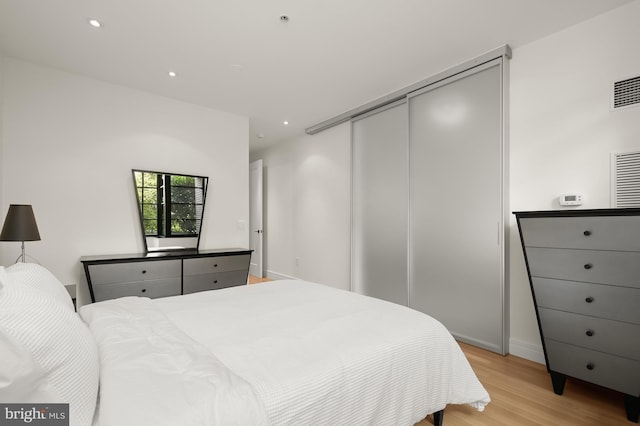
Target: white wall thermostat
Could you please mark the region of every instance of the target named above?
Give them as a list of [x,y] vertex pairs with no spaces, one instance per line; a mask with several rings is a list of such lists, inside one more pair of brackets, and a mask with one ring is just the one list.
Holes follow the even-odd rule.
[[575,206],[582,205],[583,203],[583,198],[581,194],[563,194],[558,197],[559,204],[563,206]]

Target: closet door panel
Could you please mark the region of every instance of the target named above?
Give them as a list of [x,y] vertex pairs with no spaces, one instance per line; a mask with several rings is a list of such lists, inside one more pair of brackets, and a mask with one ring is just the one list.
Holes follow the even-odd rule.
[[498,64],[431,89],[409,99],[410,143],[410,201],[411,205],[410,244],[409,306],[439,319],[458,339],[499,352],[503,352],[503,275],[501,231],[502,221],[502,111],[501,68]]
[[408,114],[406,102],[393,107],[384,109],[352,122],[352,201],[352,290],[358,293],[406,305],[407,297],[408,270],[407,264],[408,187]]

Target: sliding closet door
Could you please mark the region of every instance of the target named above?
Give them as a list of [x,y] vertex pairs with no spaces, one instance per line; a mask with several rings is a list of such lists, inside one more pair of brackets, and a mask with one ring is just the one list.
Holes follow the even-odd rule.
[[405,305],[407,304],[407,274],[408,172],[408,114],[406,101],[396,105],[386,107],[352,122],[352,128],[352,291]]
[[479,71],[473,70],[429,87],[409,98],[410,134],[410,219],[409,306],[439,319],[458,339],[504,354],[502,230],[502,106],[501,61],[495,61]]

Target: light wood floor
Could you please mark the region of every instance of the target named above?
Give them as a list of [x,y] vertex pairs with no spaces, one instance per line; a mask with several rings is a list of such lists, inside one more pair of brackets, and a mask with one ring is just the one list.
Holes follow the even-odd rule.
[[[479,379],[491,396],[492,401],[482,413],[468,406],[449,406],[445,409],[444,426],[525,425],[597,426],[635,425],[626,419],[623,394],[574,379],[567,379],[563,395],[555,395],[545,366],[528,360],[510,355],[503,356],[461,343],[460,345]],[[434,419],[431,416],[417,424],[421,426],[432,425]]]
[[254,284],[268,281],[272,281],[268,278],[259,278],[255,276],[251,275],[249,275],[248,280],[248,284]]
[[[616,392],[574,379],[567,379],[563,396],[554,394],[549,376],[544,365],[511,355],[503,356],[472,346],[460,343],[462,349],[479,379],[491,396],[492,401],[482,413],[466,405],[446,407],[443,426],[495,426],[499,425],[518,426],[538,425],[561,426],[630,426],[635,424],[627,421],[624,406],[624,396]],[[415,426],[426,426],[434,424],[431,415]],[[270,280],[250,276],[249,283],[253,284]]]

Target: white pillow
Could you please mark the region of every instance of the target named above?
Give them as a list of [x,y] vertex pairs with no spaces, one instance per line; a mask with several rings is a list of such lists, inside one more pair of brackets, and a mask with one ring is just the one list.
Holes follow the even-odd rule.
[[[91,425],[95,409],[98,389],[99,367],[97,346],[89,330],[76,313],[45,292],[35,290],[15,280],[4,268],[0,268],[0,343],[3,347],[1,353],[8,355],[9,362],[0,361],[0,401],[12,400],[15,392],[25,392],[30,387],[36,395],[58,400],[52,401],[40,400],[39,403],[56,402],[69,403],[70,415],[70,425],[75,426]],[[20,365],[21,371],[12,371],[20,354],[29,354]]]
[[25,285],[38,292],[42,292],[47,296],[52,298],[70,309],[70,310],[75,311],[72,299],[69,293],[61,282],[47,269],[39,264],[31,263],[17,263],[6,268],[6,273],[20,283],[18,285]]
[[0,373],[0,400],[4,403],[40,403],[44,401],[55,403],[63,402],[62,398],[46,378],[46,372],[36,363],[31,354],[19,341],[12,336],[3,332],[0,332]]

